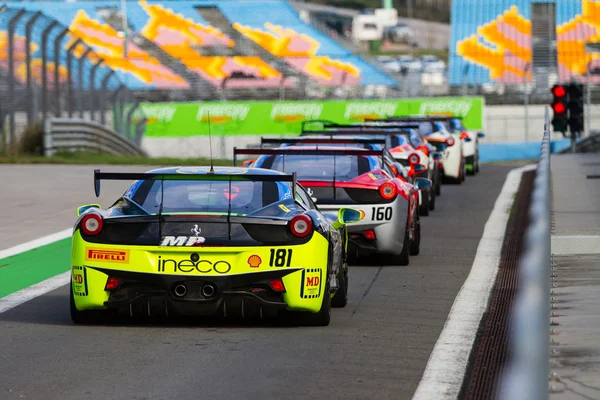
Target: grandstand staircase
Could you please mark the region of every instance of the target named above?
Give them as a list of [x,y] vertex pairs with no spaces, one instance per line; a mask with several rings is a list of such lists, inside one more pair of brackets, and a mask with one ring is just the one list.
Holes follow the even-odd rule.
[[[202,17],[211,25],[219,29],[236,42],[236,47],[230,50],[232,55],[238,55],[257,56],[286,76],[297,76],[299,80],[298,87],[302,88],[306,85],[308,78],[291,67],[282,60],[275,56],[265,49],[251,40],[247,38],[234,28],[231,23],[216,6],[195,6]],[[262,92],[266,89],[260,89]]]
[[[130,32],[130,37],[131,41],[155,58],[162,64],[170,68],[186,80],[191,86],[191,93],[185,90],[180,89],[169,91],[168,100],[186,100],[190,98],[214,99],[218,97],[216,89],[195,72],[189,69],[178,60],[174,58],[164,51],[157,45],[143,37],[140,33],[132,29],[131,24],[128,23],[128,32]],[[103,17],[106,23],[118,31],[124,32],[121,14],[119,10],[103,13]]]

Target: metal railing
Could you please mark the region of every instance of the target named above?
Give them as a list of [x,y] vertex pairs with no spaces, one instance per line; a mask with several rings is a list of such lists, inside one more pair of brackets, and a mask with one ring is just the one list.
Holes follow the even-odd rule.
[[44,137],[44,156],[51,156],[61,152],[77,151],[98,153],[99,152],[117,155],[146,156],[146,154],[136,142],[141,140],[141,132],[138,132],[137,136],[134,140],[130,139],[115,131],[97,122],[82,119],[64,118],[54,118],[45,120]]
[[550,158],[550,132],[549,111],[546,107],[544,130],[540,159],[538,163],[529,213],[529,225],[526,232],[524,253],[519,263],[519,287],[511,318],[510,349],[511,359],[503,377],[500,395],[501,400],[537,400],[548,399],[549,389],[550,327],[551,259],[551,181]]
[[146,121],[132,90],[125,86],[115,70],[108,66],[105,60],[65,25],[39,11],[32,11],[10,5],[0,11],[0,31],[5,31],[7,45],[4,62],[0,69],[0,94],[2,98],[0,109],[0,126],[5,127],[5,137],[0,144],[0,151],[3,144],[9,149],[17,144],[19,136],[25,129],[49,118],[73,117],[91,119],[111,127],[125,136],[129,136],[129,124],[125,124],[128,117],[137,121]]

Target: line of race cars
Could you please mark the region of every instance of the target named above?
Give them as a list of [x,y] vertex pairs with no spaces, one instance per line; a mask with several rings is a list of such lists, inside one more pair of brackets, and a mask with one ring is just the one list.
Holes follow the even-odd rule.
[[[103,323],[117,316],[222,316],[261,317],[288,315],[301,324],[321,326],[329,325],[332,307],[345,307],[348,300],[349,273],[348,260],[375,257],[387,265],[409,265],[410,257],[420,254],[421,217],[433,210],[444,180],[451,179],[460,184],[468,171],[478,173],[478,140],[482,134],[465,132],[457,119],[441,117],[403,117],[346,125],[323,121],[304,122],[300,137],[274,139],[262,138],[260,148],[234,149],[234,167],[170,167],[139,173],[94,172],[94,189],[99,197],[102,179],[133,181],[125,193],[106,209],[97,204],[79,206],[73,234],[70,312],[74,323]],[[237,167],[240,156],[254,156]]]

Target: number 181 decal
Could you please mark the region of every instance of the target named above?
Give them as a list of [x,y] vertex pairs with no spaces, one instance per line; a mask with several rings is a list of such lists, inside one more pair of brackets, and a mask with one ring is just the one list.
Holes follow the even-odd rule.
[[372,207],[372,214],[371,219],[376,221],[391,220],[392,218],[393,212],[392,207]]
[[292,249],[270,249],[270,255],[269,266],[274,267],[272,266],[279,267],[284,267],[282,266],[290,267],[292,258]]

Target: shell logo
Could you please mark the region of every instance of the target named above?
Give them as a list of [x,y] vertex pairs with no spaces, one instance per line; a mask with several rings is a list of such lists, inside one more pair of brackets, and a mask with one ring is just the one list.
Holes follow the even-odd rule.
[[251,269],[252,268],[258,268],[262,262],[262,259],[257,255],[253,255],[249,257],[247,261]]

